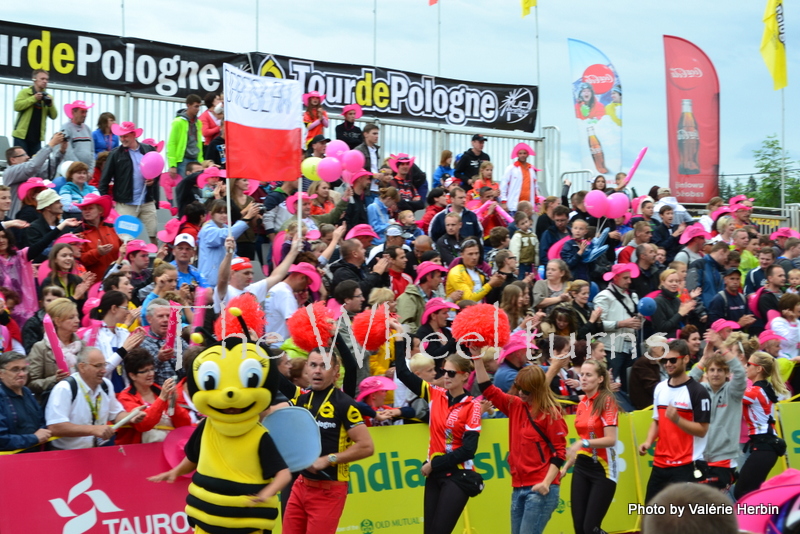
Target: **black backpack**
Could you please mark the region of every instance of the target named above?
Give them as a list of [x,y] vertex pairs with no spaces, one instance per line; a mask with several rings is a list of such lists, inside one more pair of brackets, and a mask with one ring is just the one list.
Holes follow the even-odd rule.
[[[71,402],[74,402],[77,396],[78,390],[78,383],[74,376],[69,375],[65,380],[69,384],[71,392]],[[40,400],[40,405],[45,408],[54,387],[42,393]],[[106,395],[109,395],[109,389],[107,384],[104,379],[101,383],[101,388]]]

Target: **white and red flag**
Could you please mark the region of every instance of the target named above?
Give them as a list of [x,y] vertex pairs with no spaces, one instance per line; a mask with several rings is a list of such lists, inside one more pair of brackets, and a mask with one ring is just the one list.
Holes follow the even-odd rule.
[[278,79],[258,76],[243,71],[229,64],[224,64],[225,135],[227,176],[231,178],[246,178],[264,181],[292,181],[301,176],[302,90],[299,81]]

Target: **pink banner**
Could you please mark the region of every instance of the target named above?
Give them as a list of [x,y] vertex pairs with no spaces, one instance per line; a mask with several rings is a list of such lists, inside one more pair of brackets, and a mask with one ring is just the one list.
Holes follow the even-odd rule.
[[191,533],[184,510],[189,478],[181,478],[172,484],[148,482],[145,478],[171,469],[164,456],[161,443],[150,444],[0,456],[0,497],[5,513],[0,514],[0,532],[4,534],[24,533],[101,534],[144,533]]

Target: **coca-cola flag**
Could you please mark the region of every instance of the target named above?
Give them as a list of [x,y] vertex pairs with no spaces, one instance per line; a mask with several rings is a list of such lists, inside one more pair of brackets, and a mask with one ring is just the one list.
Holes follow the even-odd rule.
[[706,203],[713,197],[718,195],[719,154],[719,85],[717,75],[712,63],[703,51],[687,40],[664,35],[666,74],[667,116],[669,149],[669,183],[672,194],[679,202],[696,203]]
[[581,157],[584,168],[590,169],[594,172],[612,176],[622,170],[622,91],[619,77],[613,65],[603,53],[593,46],[585,42],[569,38],[569,47],[574,111],[577,121],[581,150]]
[[302,145],[302,93],[300,83],[294,80],[284,80],[253,75],[226,63],[224,67],[225,130],[226,150],[226,170],[229,178],[246,178],[264,181],[295,181],[301,174],[300,168]]

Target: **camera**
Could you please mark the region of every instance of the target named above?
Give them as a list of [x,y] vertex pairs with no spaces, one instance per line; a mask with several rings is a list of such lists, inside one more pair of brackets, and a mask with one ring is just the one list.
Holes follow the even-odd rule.
[[53,102],[52,98],[49,94],[45,93],[43,93],[42,101],[44,105],[49,107],[52,106]]
[[67,129],[62,129],[58,132],[61,133],[63,135],[64,141],[68,141],[70,139],[69,134],[66,130]]

